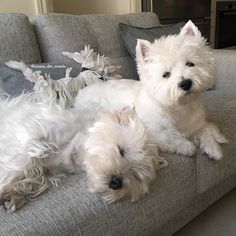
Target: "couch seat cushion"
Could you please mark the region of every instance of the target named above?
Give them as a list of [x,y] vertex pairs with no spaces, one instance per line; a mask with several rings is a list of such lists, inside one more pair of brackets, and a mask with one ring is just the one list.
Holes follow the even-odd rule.
[[211,188],[215,186],[228,177],[236,173],[236,137],[235,133],[236,127],[236,110],[236,95],[234,91],[217,89],[209,91],[204,94],[204,101],[206,109],[207,119],[212,122],[216,124],[227,139],[228,139],[229,143],[222,145],[223,149],[224,157],[222,161],[216,161],[205,157],[197,159],[198,187],[198,192],[205,192]]
[[158,172],[157,179],[152,183],[149,194],[135,203],[131,203],[129,200],[125,199],[116,203],[108,204],[97,194],[89,193],[86,184],[86,179],[83,172],[78,175],[67,176],[59,186],[51,189],[13,214],[6,213],[3,209],[0,209],[0,219],[1,223],[0,236],[15,236],[22,235],[26,236],[37,235],[66,235],[70,236],[87,235],[136,235],[154,235],[161,226],[163,224],[172,217],[188,203],[192,201],[196,192],[196,182],[195,159],[191,158],[174,155],[166,155],[170,164],[168,168],[163,169]]

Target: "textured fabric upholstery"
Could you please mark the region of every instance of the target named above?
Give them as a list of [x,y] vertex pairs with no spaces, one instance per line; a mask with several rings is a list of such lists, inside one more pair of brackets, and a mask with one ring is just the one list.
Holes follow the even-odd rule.
[[[236,106],[236,93],[231,90],[227,91],[228,90],[223,91],[220,89],[218,90],[210,91],[205,94],[204,99],[208,120],[214,122],[220,128],[222,132],[225,136],[230,142],[223,145],[224,149],[224,158],[222,161],[216,162],[214,160],[210,160],[206,157],[199,159],[197,164],[198,172],[198,188],[199,192],[207,191],[210,188],[218,184],[218,183],[236,172],[236,163],[235,159],[236,151],[236,137],[235,133],[236,129],[236,112],[235,110]],[[236,88],[236,76],[233,78],[235,79],[234,88]]]
[[136,68],[136,63],[129,55],[128,57],[124,56],[126,57],[121,57],[113,58],[111,59],[111,63],[115,65],[119,65],[120,67],[120,73],[124,78],[129,79],[139,80],[139,79]]
[[202,158],[198,159],[197,167],[198,185],[198,193],[209,191],[209,189],[216,185],[220,182],[232,175],[236,173],[236,163],[235,159],[236,151],[236,146],[232,144],[236,143],[236,137],[235,133],[236,127],[236,123],[234,122],[236,119],[236,110],[235,112],[236,104],[236,66],[235,68],[236,60],[236,55],[235,51],[221,50],[213,50],[216,62],[216,83],[215,90],[211,90],[204,94],[203,99],[205,106],[208,120],[214,122],[220,128],[222,132],[229,141],[229,143],[223,145],[224,151],[224,158],[221,162],[216,162],[207,158]]
[[[123,57],[130,65],[132,71],[135,71],[135,63],[129,63],[130,57],[121,40],[120,39],[119,24],[120,22],[136,26],[145,27],[150,27],[159,25],[158,17],[153,13],[138,13],[140,14],[112,15],[80,15],[52,14],[36,16],[32,20],[39,42],[42,58],[44,62],[54,62],[56,61],[69,63],[69,59],[62,56],[62,52],[65,51],[73,52],[82,50],[85,45],[89,45],[98,52],[114,59]],[[123,69],[124,75],[128,79],[130,74],[129,69]]]
[[135,203],[125,200],[112,204],[105,203],[99,195],[89,193],[86,185],[85,178],[83,174],[67,177],[59,187],[51,189],[45,194],[41,196],[35,201],[31,202],[14,214],[8,214],[1,210],[0,215],[1,226],[0,233],[1,236],[9,236],[10,231],[12,236],[25,235],[23,236],[40,235],[66,235],[70,236],[77,235],[108,235],[147,235],[154,234],[158,228],[178,212],[186,203],[192,200],[196,192],[195,173],[194,166],[195,160],[190,158],[174,156],[167,156],[170,163],[170,168],[163,169],[158,173],[157,180],[153,183],[149,194],[142,199]]
[[213,50],[216,62],[216,76],[217,78],[216,89],[219,90],[223,91],[227,93],[230,91],[235,92],[236,88],[235,84],[236,78],[236,54],[235,50]]
[[198,189],[199,193],[209,191],[210,188],[217,185],[220,182],[232,175],[236,173],[236,163],[235,159],[236,151],[236,146],[232,144],[236,143],[236,134],[235,136],[236,124],[235,122],[236,118],[236,110],[235,112],[236,104],[236,66],[235,68],[236,60],[236,55],[235,51],[219,50],[213,50],[216,62],[216,83],[215,90],[211,90],[204,94],[203,99],[206,108],[206,112],[208,120],[214,122],[220,128],[222,132],[229,141],[229,143],[223,145],[224,151],[224,158],[222,161],[218,162],[213,161],[206,158],[207,157],[198,159],[197,167],[198,185]]
[[22,14],[14,13],[7,14],[0,14],[0,65],[9,60],[21,60],[27,63],[37,63],[41,62],[40,52],[36,38],[34,33],[33,28],[29,21],[28,17]]
[[133,25],[138,25],[141,27],[149,27],[158,25],[159,21],[156,15],[151,13],[142,13],[138,14],[132,14],[112,16],[113,15],[77,15],[55,14],[41,15],[32,18],[32,22],[35,28],[38,39],[40,45],[41,53],[44,62],[49,62],[58,60],[63,62],[65,59],[61,54],[62,51],[71,51],[69,52],[79,51],[83,49],[85,45],[90,44],[90,46],[99,52],[111,57],[118,57],[127,56],[127,53],[120,39],[119,32],[119,23],[122,22]]

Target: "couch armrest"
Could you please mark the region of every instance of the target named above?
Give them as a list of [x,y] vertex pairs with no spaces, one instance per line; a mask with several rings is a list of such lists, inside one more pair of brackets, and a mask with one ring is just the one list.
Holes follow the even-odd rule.
[[216,88],[217,90],[232,89],[236,92],[236,50],[230,50],[214,49],[213,52],[216,62],[216,79],[217,77]]

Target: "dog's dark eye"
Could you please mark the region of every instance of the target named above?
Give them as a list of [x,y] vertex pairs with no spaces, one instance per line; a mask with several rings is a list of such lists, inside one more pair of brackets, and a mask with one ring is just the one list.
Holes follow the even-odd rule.
[[113,175],[110,180],[108,185],[109,187],[110,188],[114,190],[116,190],[121,189],[123,184],[123,180],[121,176]]
[[118,145],[119,152],[122,157],[124,157],[124,150]]
[[189,61],[187,61],[186,64],[186,66],[190,67],[194,67],[195,65],[195,64]]
[[171,74],[170,72],[164,72],[162,77],[165,78],[169,78]]

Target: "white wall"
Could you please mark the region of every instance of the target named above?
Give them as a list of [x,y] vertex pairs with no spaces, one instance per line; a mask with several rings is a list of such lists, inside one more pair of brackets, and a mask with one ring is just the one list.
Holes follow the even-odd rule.
[[54,12],[62,13],[81,14],[123,14],[132,12],[136,12],[140,11],[139,8],[141,9],[141,1],[139,0],[65,0],[53,0],[53,4]]
[[36,3],[37,0],[0,0],[0,13],[18,12],[23,13],[29,16],[35,15],[37,14],[37,10]]
[[141,12],[141,0],[0,0],[0,13],[17,12],[23,13],[29,16],[32,16],[42,12],[56,12],[60,13],[83,14],[123,14],[133,12]]

